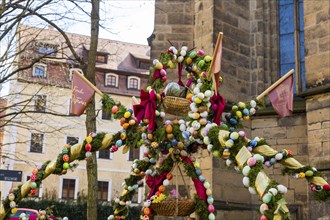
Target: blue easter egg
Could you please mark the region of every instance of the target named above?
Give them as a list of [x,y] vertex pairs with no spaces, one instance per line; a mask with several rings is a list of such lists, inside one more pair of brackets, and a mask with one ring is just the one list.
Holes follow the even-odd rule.
[[249,110],[245,108],[245,110],[244,108],[242,112],[244,113],[242,114],[246,116],[249,115]]
[[213,204],[214,200],[215,199],[211,196],[208,196],[207,200],[208,204]]
[[271,158],[269,162],[270,162],[271,165],[274,165],[276,163],[276,159],[275,158]]
[[235,127],[230,127],[229,130],[231,132],[235,131],[236,130]]
[[256,140],[252,140],[250,143],[250,146],[254,147],[257,146],[257,141]]
[[142,133],[141,136],[142,139],[147,139],[147,134],[146,133]]
[[149,162],[153,164],[157,162],[156,161],[154,158],[150,158]]
[[133,110],[132,109],[128,109],[128,111],[132,114],[133,114]]
[[230,118],[230,122],[232,125],[236,125],[237,124],[237,120],[234,118]]
[[188,139],[189,137],[189,133],[185,131],[183,131],[182,134],[183,138]]
[[118,140],[117,139],[116,144],[118,147],[122,146],[122,140]]
[[195,171],[198,176],[201,175],[201,170],[200,169],[196,169],[196,171]]
[[173,141],[171,142],[173,146],[177,146],[178,141],[174,139],[175,140],[171,140]]
[[232,114],[229,113],[225,114],[225,119],[228,121],[230,121],[231,117],[231,115]]
[[205,177],[201,175],[198,177],[201,182],[204,182],[205,181]]

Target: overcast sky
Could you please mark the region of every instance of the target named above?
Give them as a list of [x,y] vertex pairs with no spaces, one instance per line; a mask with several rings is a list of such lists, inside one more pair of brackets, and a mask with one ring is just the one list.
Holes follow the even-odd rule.
[[[104,20],[100,23],[110,30],[100,29],[100,38],[107,38],[122,41],[134,43],[147,45],[147,38],[152,34],[154,26],[154,0],[105,0],[105,4],[101,4],[101,18]],[[86,24],[77,24],[70,27],[68,31],[70,32],[88,35],[90,31],[89,27],[86,27]]]

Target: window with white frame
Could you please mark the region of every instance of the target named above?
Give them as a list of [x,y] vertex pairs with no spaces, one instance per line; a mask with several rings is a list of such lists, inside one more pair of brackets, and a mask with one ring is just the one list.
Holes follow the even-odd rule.
[[102,159],[106,159],[111,160],[113,159],[113,153],[109,152],[111,151],[107,149],[102,149],[98,151],[98,158]]
[[132,147],[129,151],[129,156],[128,160],[130,161],[134,161],[135,159],[139,159],[140,155],[140,149],[138,148],[133,148],[132,150]]
[[42,153],[43,152],[43,148],[44,134],[40,133],[31,133],[30,150],[30,152],[38,153]]
[[62,181],[62,189],[61,198],[64,199],[75,199],[76,197],[76,185],[77,187],[76,179],[69,179],[63,178]]
[[76,71],[83,75],[82,69],[78,68],[70,68],[69,71],[68,75],[68,79],[71,83],[72,79],[72,75],[74,71]]
[[46,95],[36,95],[34,99],[35,102],[34,107],[36,112],[45,112],[46,108]]
[[117,74],[110,73],[106,73],[105,76],[105,86],[110,87],[118,87],[118,78],[119,78]]
[[71,146],[72,146],[78,143],[79,141],[79,137],[67,136],[66,139],[66,144],[70,145]]
[[33,71],[32,76],[37,77],[46,78],[47,72],[47,65],[42,63],[38,63],[33,66]]
[[104,120],[111,120],[111,118],[112,114],[110,110],[109,111],[103,110],[102,109],[102,113],[101,118]]
[[139,90],[140,88],[140,78],[138,77],[133,76],[129,76],[128,79],[127,84],[128,82],[127,87],[128,89]]
[[108,201],[109,189],[109,182],[107,181],[98,181],[98,192],[97,196],[99,201]]

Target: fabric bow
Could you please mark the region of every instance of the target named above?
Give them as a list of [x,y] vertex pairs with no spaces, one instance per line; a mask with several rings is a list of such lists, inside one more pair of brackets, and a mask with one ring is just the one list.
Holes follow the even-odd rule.
[[212,105],[212,109],[214,112],[213,121],[218,125],[220,125],[220,121],[221,115],[224,109],[226,104],[226,100],[219,94],[215,94],[211,97],[210,101]]
[[148,129],[149,131],[153,131],[155,127],[155,112],[157,108],[156,101],[157,99],[156,94],[154,90],[152,90],[149,92],[147,92],[143,90],[141,90],[140,97],[141,100],[140,104],[134,105],[133,107],[134,113],[139,122],[144,119],[148,119],[149,120]]
[[150,199],[157,191],[159,187],[160,186],[162,185],[164,180],[166,179],[166,174],[167,176],[168,172],[163,172],[163,173],[158,175],[155,177],[154,177],[151,175],[147,175],[146,182],[146,183],[150,189],[150,191],[148,195],[147,199]]

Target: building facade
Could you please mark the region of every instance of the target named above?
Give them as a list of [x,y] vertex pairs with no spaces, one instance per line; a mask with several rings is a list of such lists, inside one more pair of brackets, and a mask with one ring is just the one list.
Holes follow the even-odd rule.
[[[155,26],[153,34],[150,38],[151,46],[151,58],[157,57],[161,51],[171,46],[169,41],[176,47],[183,45],[193,48],[202,49],[211,55],[219,32],[224,32],[223,45],[222,68],[221,74],[223,81],[220,90],[221,95],[227,100],[228,106],[239,101],[248,101],[260,94],[279,78],[291,69],[295,69],[295,89],[293,116],[281,118],[274,111],[267,100],[268,106],[251,119],[245,126],[248,136],[252,138],[257,136],[266,138],[267,142],[276,150],[289,149],[293,150],[297,159],[303,164],[310,164],[323,171],[326,176],[330,178],[330,125],[330,25],[330,1],[288,0],[265,1],[261,0],[238,1],[224,0],[156,0],[155,15]],[[257,197],[251,195],[241,182],[241,175],[235,171],[226,169],[223,161],[209,159],[209,155],[204,151],[198,155],[205,178],[212,180],[218,219],[259,219],[260,215],[255,211],[259,206]],[[314,200],[308,185],[305,181],[281,175],[281,167],[278,163],[274,168],[268,169],[267,173],[272,178],[289,188],[286,199],[290,205],[291,213],[295,219],[321,219],[329,216],[330,202],[320,203]]]
[[[1,169],[18,170],[23,172],[22,182],[1,182],[1,195],[6,196],[9,191],[28,180],[33,169],[49,160],[55,160],[65,144],[73,145],[84,140],[86,136],[85,120],[87,115],[76,116],[70,115],[71,84],[71,70],[78,67],[64,38],[56,31],[51,28],[41,29],[25,26],[21,26],[17,36],[19,54],[14,62],[17,68],[27,67],[10,81],[7,103],[12,107],[7,109],[7,113],[14,112],[21,112],[4,127],[3,136],[2,157]],[[107,93],[115,100],[120,102],[129,108],[132,104],[132,96],[139,97],[141,88],[146,87],[149,70],[149,46],[133,44],[105,39],[99,39],[99,43],[96,60],[96,85],[102,92]],[[122,182],[130,173],[132,161],[140,158],[140,151],[131,151],[126,154],[118,153],[114,155],[108,150],[97,151],[98,165],[98,201],[109,202],[120,194]],[[72,171],[68,171],[66,175],[58,176],[52,175],[45,179],[34,197],[40,197],[58,199],[76,199],[87,195],[87,187],[86,164],[84,160],[76,163],[76,168]],[[122,128],[119,121],[112,120],[110,112],[103,112],[101,107],[100,96],[96,94],[97,132],[116,132]],[[83,60],[88,53],[89,43],[89,37],[70,33],[66,33],[72,44],[74,50]],[[132,202],[138,202],[142,200],[143,192],[141,189]]]

